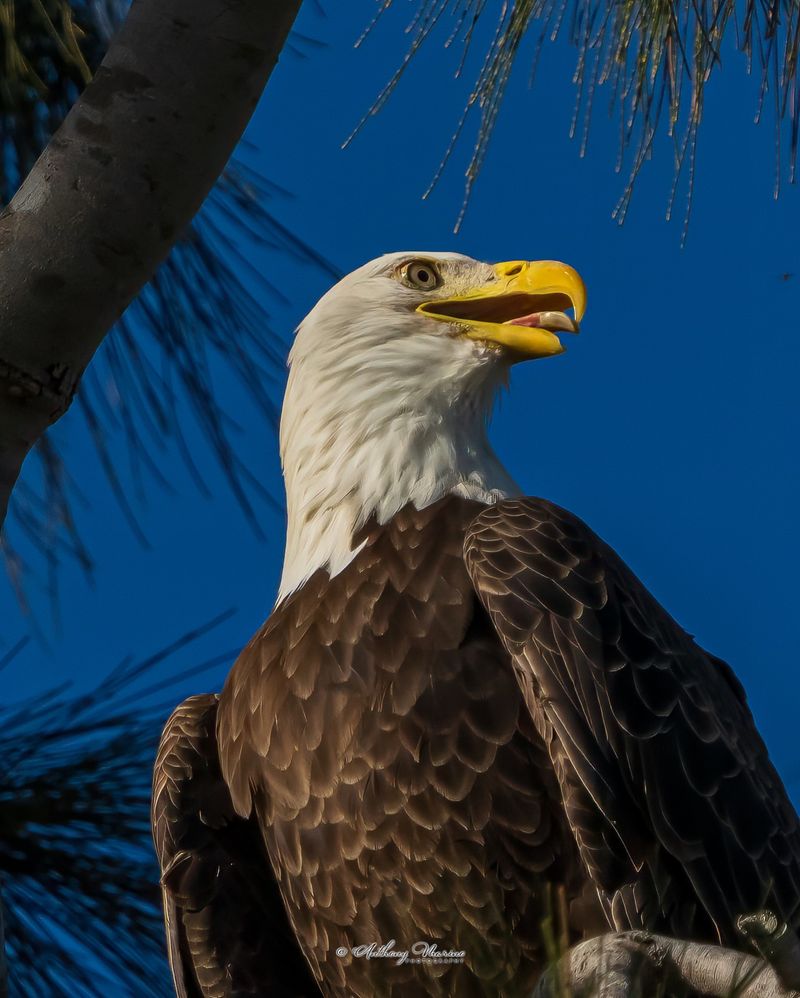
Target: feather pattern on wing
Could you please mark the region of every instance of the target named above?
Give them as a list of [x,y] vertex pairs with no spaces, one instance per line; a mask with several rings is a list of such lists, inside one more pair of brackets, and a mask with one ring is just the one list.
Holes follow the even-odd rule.
[[480,512],[467,531],[464,557],[477,592],[514,664],[525,699],[545,738],[562,791],[564,805],[586,868],[601,891],[613,923],[620,929],[644,926],[684,935],[707,935],[740,946],[735,927],[736,916],[767,905],[789,922],[796,916],[800,891],[800,833],[798,819],[755,726],[741,687],[728,666],[699,647],[656,601],[616,554],[573,515],[541,499],[507,499]]
[[155,766],[152,811],[153,836],[161,871],[168,950],[177,998],[242,998],[268,994],[274,998],[313,998],[320,995],[291,931],[256,824],[236,816],[220,772],[215,732],[218,697],[213,694],[190,697],[174,711],[164,729]]

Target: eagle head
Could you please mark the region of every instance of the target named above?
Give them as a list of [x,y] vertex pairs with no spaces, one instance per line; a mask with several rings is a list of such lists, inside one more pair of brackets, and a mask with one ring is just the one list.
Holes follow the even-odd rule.
[[353,555],[352,536],[371,515],[383,522],[409,501],[421,507],[450,491],[487,501],[518,490],[490,448],[485,432],[498,389],[506,383],[509,366],[519,361],[554,356],[565,351],[558,334],[577,333],[587,294],[576,270],[556,261],[512,261],[492,265],[455,253],[403,252],[384,255],[347,275],[321,298],[298,328],[289,359],[290,371],[281,420],[281,445],[289,518],[282,595],[294,588],[321,564],[337,572]]

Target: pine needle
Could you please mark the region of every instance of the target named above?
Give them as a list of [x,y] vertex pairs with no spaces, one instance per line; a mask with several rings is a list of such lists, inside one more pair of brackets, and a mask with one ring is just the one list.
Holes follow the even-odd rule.
[[[356,132],[383,106],[435,25],[449,9],[465,51],[473,43],[477,22],[495,17],[495,26],[480,70],[465,105],[464,116],[478,114],[477,134],[465,174],[464,199],[455,227],[458,231],[482,167],[511,74],[528,34],[535,35],[534,68],[542,42],[566,34],[578,54],[574,81],[577,89],[576,112],[569,133],[581,136],[580,155],[585,154],[596,89],[606,86],[621,118],[618,171],[628,162],[628,177],[613,216],[621,225],[625,219],[639,172],[651,154],[655,136],[662,127],[675,138],[675,177],[666,212],[670,216],[682,178],[686,195],[683,234],[685,240],[693,192],[698,134],[702,119],[705,85],[719,65],[723,41],[732,33],[750,68],[761,74],[761,104],[767,92],[773,95],[777,120],[776,163],[780,177],[781,123],[788,133],[790,183],[796,179],[800,111],[797,72],[800,43],[800,0],[697,0],[510,0],[490,5],[484,0],[416,0],[409,47],[402,63],[359,124]],[[463,119],[443,156],[443,167],[465,132]],[[391,0],[378,0],[378,11],[368,31],[392,5]],[[443,174],[440,166],[433,183]],[[456,40],[451,32],[446,45]]]
[[[160,732],[177,696],[175,684],[234,659],[233,651],[186,669],[164,671],[164,664],[189,651],[197,661],[196,643],[230,615],[225,613],[142,661],[123,660],[88,694],[71,693],[67,684],[0,708],[0,756],[4,761],[0,785],[0,860],[10,994],[52,998],[168,996],[170,990],[164,948],[157,870],[150,837],[149,812],[152,767]],[[22,641],[4,656],[22,665],[33,654]],[[170,689],[168,706],[153,698]]]

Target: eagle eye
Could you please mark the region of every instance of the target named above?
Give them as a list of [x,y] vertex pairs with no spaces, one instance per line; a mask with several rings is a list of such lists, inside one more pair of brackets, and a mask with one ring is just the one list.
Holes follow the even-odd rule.
[[442,284],[441,276],[436,266],[428,261],[413,261],[401,267],[400,276],[404,283],[413,288],[426,291],[434,290]]

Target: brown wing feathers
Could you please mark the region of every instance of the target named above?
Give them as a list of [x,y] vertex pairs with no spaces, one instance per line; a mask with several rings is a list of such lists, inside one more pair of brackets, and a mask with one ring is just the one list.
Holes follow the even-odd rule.
[[788,919],[794,915],[800,890],[800,835],[797,818],[754,725],[740,687],[727,666],[703,651],[665,612],[617,556],[576,517],[541,499],[507,500],[481,512],[467,532],[464,555],[475,586],[517,668],[533,713],[540,715],[571,822],[586,865],[602,889],[620,927],[641,923],[687,934],[708,932],[736,946],[735,917],[767,903]]
[[234,814],[229,792],[220,774],[215,731],[218,698],[214,695],[194,696],[179,706],[169,720],[162,737],[155,767],[152,814],[154,840],[161,869],[168,948],[178,998],[244,998],[248,995],[281,998],[313,998],[319,993],[291,930],[256,824]]

